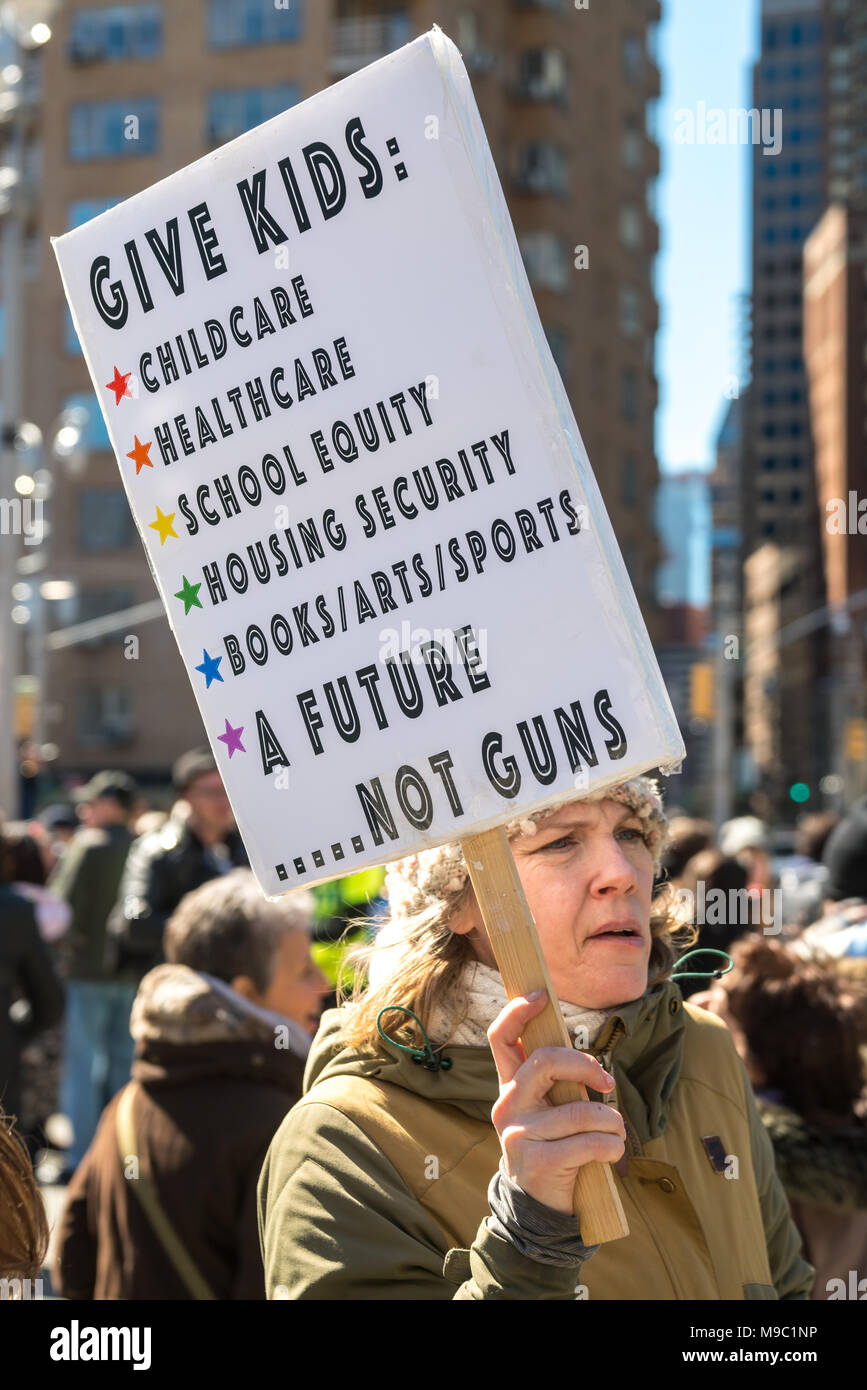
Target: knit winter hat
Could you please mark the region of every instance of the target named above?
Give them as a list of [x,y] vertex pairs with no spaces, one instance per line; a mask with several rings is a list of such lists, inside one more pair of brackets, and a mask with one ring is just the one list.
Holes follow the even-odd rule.
[[[468,879],[468,872],[458,841],[425,850],[387,865],[385,883],[392,923],[403,920],[439,903],[449,903],[457,899]],[[565,805],[577,801],[613,800],[631,808],[641,819],[645,827],[645,840],[653,856],[655,873],[659,871],[661,857],[667,841],[668,824],[657,782],[645,776],[640,776],[617,786],[566,798],[557,805],[524,815],[507,823],[505,829],[509,839],[533,836],[542,822]]]
[[828,871],[828,877],[823,896],[836,901],[844,900],[852,897],[867,898],[867,796],[862,796],[852,805],[844,819],[840,821],[831,833],[824,848],[822,861]]

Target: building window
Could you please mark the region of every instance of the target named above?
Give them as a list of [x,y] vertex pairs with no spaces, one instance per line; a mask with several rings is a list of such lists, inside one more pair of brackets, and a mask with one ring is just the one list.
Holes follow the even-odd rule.
[[237,137],[294,105],[300,100],[299,88],[296,84],[284,83],[265,87],[214,90],[208,94],[207,112],[206,143],[218,145]]
[[112,449],[103,416],[96,397],[93,393],[78,393],[65,398],[62,411],[81,411],[80,427],[82,432],[81,444],[86,449],[95,451]]
[[[135,604],[135,590],[129,586],[114,585],[81,589],[77,594],[75,623],[85,623],[125,612]],[[121,626],[110,631],[95,634],[84,639],[80,644],[86,648],[96,648],[103,645],[123,644],[126,634]]]
[[620,484],[621,500],[624,506],[634,506],[638,500],[638,467],[636,458],[632,454],[623,456],[621,463],[621,473]]
[[625,168],[634,170],[642,168],[642,148],[644,136],[643,125],[635,114],[628,114],[623,121],[621,139],[621,159]]
[[207,18],[207,35],[210,46],[220,48],[299,40],[302,33],[302,0],[289,0],[278,7],[272,0],[209,0]]
[[523,51],[520,56],[518,91],[521,96],[535,100],[561,101],[566,95],[566,66],[563,52],[555,48],[542,48]]
[[795,488],[790,489],[790,500],[795,503],[802,501],[802,492],[800,488],[795,487]]
[[118,197],[98,199],[76,200],[69,204],[67,224],[69,230],[73,230],[113,207],[124,199]]
[[545,328],[546,337],[560,375],[564,378],[568,377],[570,360],[569,353],[570,338],[568,329],[550,326]]
[[623,73],[628,81],[637,81],[642,74],[645,48],[642,36],[632,33],[624,35],[622,43],[622,65]]
[[523,235],[519,240],[521,252],[530,282],[536,288],[557,291],[565,290],[568,283],[567,257],[562,241],[550,232],[534,232]]
[[619,293],[619,322],[620,330],[626,337],[635,337],[641,332],[640,298],[636,289],[630,285],[621,285]]
[[78,537],[80,550],[92,554],[103,553],[130,547],[135,540],[135,529],[125,493],[120,489],[86,488],[78,493]]
[[518,188],[522,191],[532,193],[559,195],[565,194],[567,187],[567,166],[562,146],[550,141],[540,141],[527,144],[521,150],[520,161],[516,182]]
[[72,14],[68,50],[70,62],[78,64],[96,61],[154,57],[160,53],[162,45],[162,7],[158,4],[126,4],[77,10]]
[[768,521],[762,524],[761,532],[764,537],[771,537],[775,534],[776,528],[776,523],[772,521]]
[[118,747],[129,744],[135,735],[133,693],[128,687],[112,686],[94,686],[80,689],[77,696],[76,726],[79,743],[86,746],[99,747],[103,746]]
[[131,101],[112,101],[77,103],[71,107],[68,131],[68,146],[70,159],[83,160],[140,155],[157,152],[159,144],[159,107],[156,98],[138,97]]
[[629,249],[634,250],[640,248],[642,236],[642,220],[640,211],[635,204],[623,204],[620,209],[619,220],[619,231],[621,243]]
[[776,459],[773,457],[765,457],[762,461],[762,468],[766,471],[773,471],[776,466]]
[[632,368],[623,368],[620,373],[620,399],[619,406],[621,419],[628,422],[636,422],[638,417],[638,379],[637,372]]

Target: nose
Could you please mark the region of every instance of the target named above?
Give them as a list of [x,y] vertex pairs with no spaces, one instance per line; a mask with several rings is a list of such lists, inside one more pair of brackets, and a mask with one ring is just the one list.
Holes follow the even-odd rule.
[[634,892],[637,888],[637,878],[635,868],[620,842],[611,833],[607,832],[600,836],[595,856],[589,889],[592,896],[603,897]]

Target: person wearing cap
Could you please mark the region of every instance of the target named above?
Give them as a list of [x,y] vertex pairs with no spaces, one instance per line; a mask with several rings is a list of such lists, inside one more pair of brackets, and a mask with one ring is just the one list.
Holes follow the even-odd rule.
[[[498,1299],[807,1299],[815,1271],[805,1262],[746,1073],[725,1024],[681,999],[671,968],[694,934],[677,917],[670,887],[653,897],[654,875],[665,847],[667,825],[656,783],[643,777],[518,818],[507,825],[515,865],[534,919],[573,1047],[540,1049],[527,1060],[519,1040],[527,1023],[545,1007],[545,996],[507,1000],[458,843],[440,846],[390,864],[386,879],[391,918],[371,952],[368,985],[351,1002],[325,1013],[305,1072],[305,1092],[272,1141],[259,1183],[259,1224],[269,1299]],[[601,1245],[586,1245],[572,1205],[576,1173],[587,1162],[611,1163],[629,1227],[627,1237]],[[553,1107],[546,1093],[561,1078],[585,1084],[589,1101]]]
[[146,973],[164,960],[162,941],[165,925],[183,897],[206,882],[237,867],[248,867],[248,859],[223,782],[211,751],[203,746],[183,754],[173,766],[172,777],[178,800],[169,820],[156,831],[141,836],[133,845],[109,923],[109,955],[117,975],[136,987]]
[[867,982],[867,794],[858,799],[830,833],[822,852],[822,863],[825,869],[823,913],[801,935],[796,944],[797,953],[806,959],[812,956],[832,958],[844,973]]
[[105,962],[107,920],[115,902],[132,840],[129,823],[139,793],[135,781],[122,771],[100,771],[73,795],[84,821],[48,882],[52,893],[69,904],[72,916],[62,946],[66,991],[66,1011],[59,1107],[71,1123],[74,1138],[65,1158],[65,1177],[69,1176],[82,1158],[94,1134],[104,1104],[128,1079],[133,1050],[128,1025],[134,990],[113,977]]

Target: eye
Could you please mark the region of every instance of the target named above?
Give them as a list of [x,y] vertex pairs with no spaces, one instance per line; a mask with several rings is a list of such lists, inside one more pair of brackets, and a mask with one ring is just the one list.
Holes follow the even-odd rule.
[[559,850],[570,846],[574,844],[574,836],[570,834],[562,837],[541,847],[536,853],[543,853],[549,850]]
[[644,833],[638,829],[630,827],[626,827],[617,832],[619,837],[626,837],[629,842],[636,843],[641,842],[646,843]]

